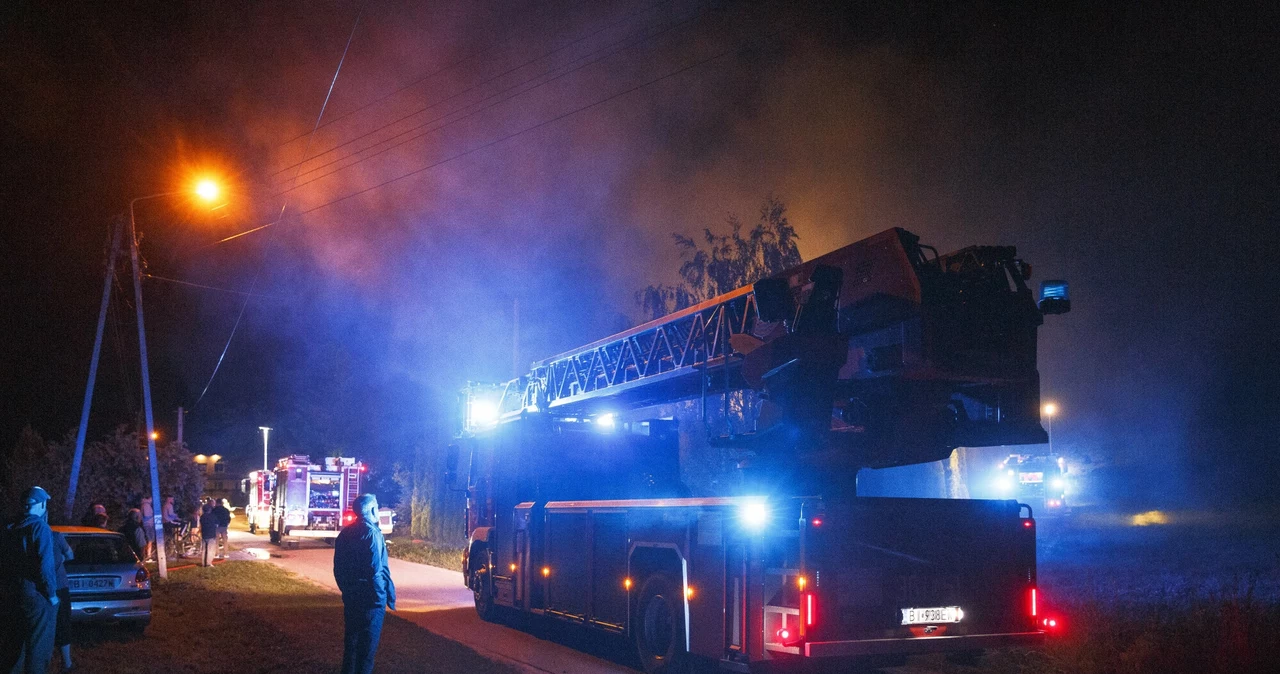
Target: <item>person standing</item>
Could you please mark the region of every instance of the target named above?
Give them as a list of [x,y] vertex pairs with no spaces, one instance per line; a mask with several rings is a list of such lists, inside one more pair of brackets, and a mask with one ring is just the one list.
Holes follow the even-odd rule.
[[153,499],[149,496],[142,496],[140,508],[142,518],[142,527],[144,536],[146,540],[146,544],[143,557],[144,561],[154,561],[155,547],[156,540],[155,533]]
[[90,512],[86,513],[82,521],[83,526],[102,528],[107,528],[108,520],[107,512],[105,506],[101,504],[94,504]]
[[344,606],[344,651],[341,672],[345,674],[368,674],[372,672],[386,610],[395,610],[396,600],[395,587],[390,575],[385,540],[378,526],[376,496],[363,493],[354,504],[359,517],[340,532],[335,542],[334,563],[334,576],[341,592]]
[[144,559],[145,550],[147,542],[143,531],[142,520],[142,515],[139,509],[135,508],[129,510],[125,524],[119,532],[125,536],[126,540],[131,548],[140,560]]
[[74,560],[74,553],[63,534],[59,532],[52,532],[58,557],[57,568],[57,595],[59,599],[55,623],[55,631],[54,646],[60,652],[64,670],[72,669],[70,630],[71,604],[66,566],[66,562]]
[[162,513],[162,519],[165,538],[165,554],[175,554],[180,557],[184,556],[181,550],[177,550],[178,546],[176,542],[178,532],[181,528],[181,521],[177,514],[175,509],[173,496],[167,496],[163,498]]
[[218,558],[225,559],[230,552],[228,542],[228,530],[232,515],[227,503],[226,499],[224,499],[216,505],[213,510],[217,520],[217,539],[216,544]]
[[3,642],[0,652],[0,670],[6,671],[45,674],[53,654],[57,610],[59,605],[57,567],[58,557],[52,532],[45,520],[49,495],[41,487],[33,486],[24,493],[25,517],[5,528],[2,550],[4,557],[0,562],[3,568],[4,604],[0,609],[9,613],[10,623],[1,638]]
[[199,517],[199,524],[202,547],[202,559],[201,566],[212,567],[217,545],[217,539],[218,519],[211,502],[205,504]]

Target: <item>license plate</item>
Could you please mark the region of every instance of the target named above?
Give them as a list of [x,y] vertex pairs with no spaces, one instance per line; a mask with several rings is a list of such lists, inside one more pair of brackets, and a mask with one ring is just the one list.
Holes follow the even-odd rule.
[[924,608],[916,607],[900,609],[902,614],[901,625],[907,625],[949,623],[959,623],[963,617],[963,610],[957,606],[931,607]]
[[94,590],[113,589],[119,584],[119,577],[91,577],[89,578],[72,578],[68,579],[68,586],[70,590]]

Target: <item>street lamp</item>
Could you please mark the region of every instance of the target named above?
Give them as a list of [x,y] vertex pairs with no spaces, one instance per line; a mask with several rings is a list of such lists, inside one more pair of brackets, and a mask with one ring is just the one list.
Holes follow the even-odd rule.
[[1058,408],[1056,404],[1052,402],[1047,402],[1042,407],[1042,416],[1046,421],[1046,429],[1048,437],[1049,450],[1049,454],[1053,456],[1052,429],[1052,418],[1058,413]]
[[[129,201],[130,254],[139,340],[139,347],[152,497],[153,503],[162,503],[159,486],[156,441],[159,436],[154,427],[142,298],[135,215],[135,205],[141,201],[188,193],[185,189],[137,197]],[[71,518],[78,481],[90,407],[96,376],[106,315],[114,273],[114,266],[124,223],[120,217],[115,224],[100,309],[95,342],[72,465],[66,504],[66,517]],[[216,199],[220,191],[216,183],[208,179],[202,179],[192,188],[196,195],[207,202]],[[157,509],[153,514],[153,525],[157,541],[164,541],[162,513]],[[167,578],[167,558],[165,554],[157,554],[160,578]]]
[[263,468],[264,474],[268,469],[268,442],[269,432],[273,429],[269,427],[261,426],[259,428],[263,433],[264,461]]

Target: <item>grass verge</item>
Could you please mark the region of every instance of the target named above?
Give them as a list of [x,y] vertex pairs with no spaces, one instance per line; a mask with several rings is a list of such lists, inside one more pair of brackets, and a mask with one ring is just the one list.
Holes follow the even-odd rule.
[[412,539],[408,537],[395,536],[387,539],[389,556],[418,563],[426,564],[455,571],[460,570],[463,550],[459,548],[446,546],[439,546],[420,540]]
[[[341,663],[343,622],[341,598],[266,562],[226,562],[210,569],[196,568],[179,569],[156,587],[152,622],[144,636],[128,635],[121,630],[102,628],[77,630],[72,656],[80,671],[129,674],[152,672],[204,674],[218,672],[337,672]],[[377,659],[378,672],[472,672],[494,674],[512,672],[510,668],[484,658],[471,649],[417,627],[391,613],[385,622]]]

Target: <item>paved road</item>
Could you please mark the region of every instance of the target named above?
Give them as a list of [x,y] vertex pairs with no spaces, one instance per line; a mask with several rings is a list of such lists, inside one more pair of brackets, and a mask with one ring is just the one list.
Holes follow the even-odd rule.
[[[604,672],[636,674],[635,670],[520,630],[484,622],[475,614],[471,592],[463,586],[461,573],[392,558],[389,567],[397,588],[397,615],[432,632],[466,645],[486,656],[512,665],[529,672],[552,672],[558,674],[593,674]],[[322,543],[302,542],[297,549],[285,549],[269,544],[265,536],[255,536],[243,531],[231,530],[232,545],[260,558],[269,557],[270,562],[337,592],[332,573],[333,549]],[[582,635],[576,630],[561,630],[551,635],[554,639],[571,642]]]

